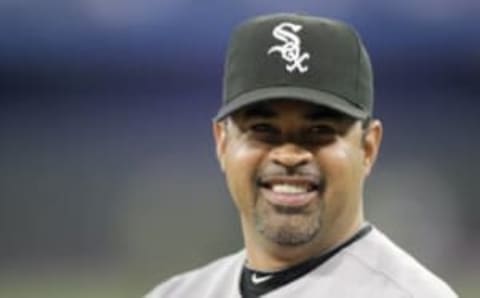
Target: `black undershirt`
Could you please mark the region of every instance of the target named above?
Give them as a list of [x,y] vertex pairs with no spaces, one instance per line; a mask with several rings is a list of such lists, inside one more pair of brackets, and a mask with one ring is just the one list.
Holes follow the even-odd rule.
[[[243,298],[255,298],[265,294],[289,283],[301,277],[319,266],[346,247],[368,234],[372,229],[371,225],[366,225],[347,241],[330,251],[320,256],[313,258],[294,266],[281,271],[273,272],[265,272],[253,270],[248,268],[244,265],[241,276],[240,285],[241,294]],[[257,283],[253,283],[252,279],[256,279]]]

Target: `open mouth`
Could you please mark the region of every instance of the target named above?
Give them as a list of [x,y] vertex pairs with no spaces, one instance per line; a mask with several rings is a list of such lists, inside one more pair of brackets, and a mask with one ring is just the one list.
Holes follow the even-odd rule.
[[275,205],[294,206],[299,206],[308,204],[311,201],[318,195],[321,184],[318,179],[311,177],[273,177],[259,180],[258,185],[264,198],[271,203]]
[[264,179],[259,181],[258,184],[260,187],[265,188],[277,193],[294,194],[305,193],[314,191],[318,191],[319,183],[315,179],[300,177],[285,177],[281,178],[277,177],[277,178]]

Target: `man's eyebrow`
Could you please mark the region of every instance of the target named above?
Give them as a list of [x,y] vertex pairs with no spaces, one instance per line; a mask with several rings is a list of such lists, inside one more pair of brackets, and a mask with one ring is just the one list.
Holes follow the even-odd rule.
[[328,119],[343,120],[349,119],[350,117],[346,115],[331,109],[325,108],[317,108],[312,111],[308,111],[304,116],[304,118],[309,120],[312,121],[316,121]]
[[257,106],[247,108],[242,112],[242,116],[248,119],[249,118],[265,118],[269,119],[278,116],[278,114],[273,110],[265,106],[261,105],[257,105]]

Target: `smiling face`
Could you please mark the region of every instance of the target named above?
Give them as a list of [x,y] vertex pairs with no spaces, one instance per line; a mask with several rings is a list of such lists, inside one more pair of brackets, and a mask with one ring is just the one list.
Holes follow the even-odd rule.
[[296,247],[317,243],[333,245],[347,237],[363,220],[362,205],[363,181],[370,171],[380,142],[381,128],[379,121],[374,121],[364,130],[361,122],[325,108],[297,101],[277,100],[244,108],[223,122],[214,124],[218,158],[225,173],[228,187],[240,214],[247,244],[252,241],[280,247]]

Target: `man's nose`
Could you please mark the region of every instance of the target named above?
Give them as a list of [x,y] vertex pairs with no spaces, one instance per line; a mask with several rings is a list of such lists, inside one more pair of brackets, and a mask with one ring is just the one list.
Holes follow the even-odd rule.
[[313,158],[313,154],[307,149],[295,144],[291,143],[287,143],[279,146],[275,148],[271,151],[271,158],[274,163],[285,167],[292,168],[302,166],[310,162]]

